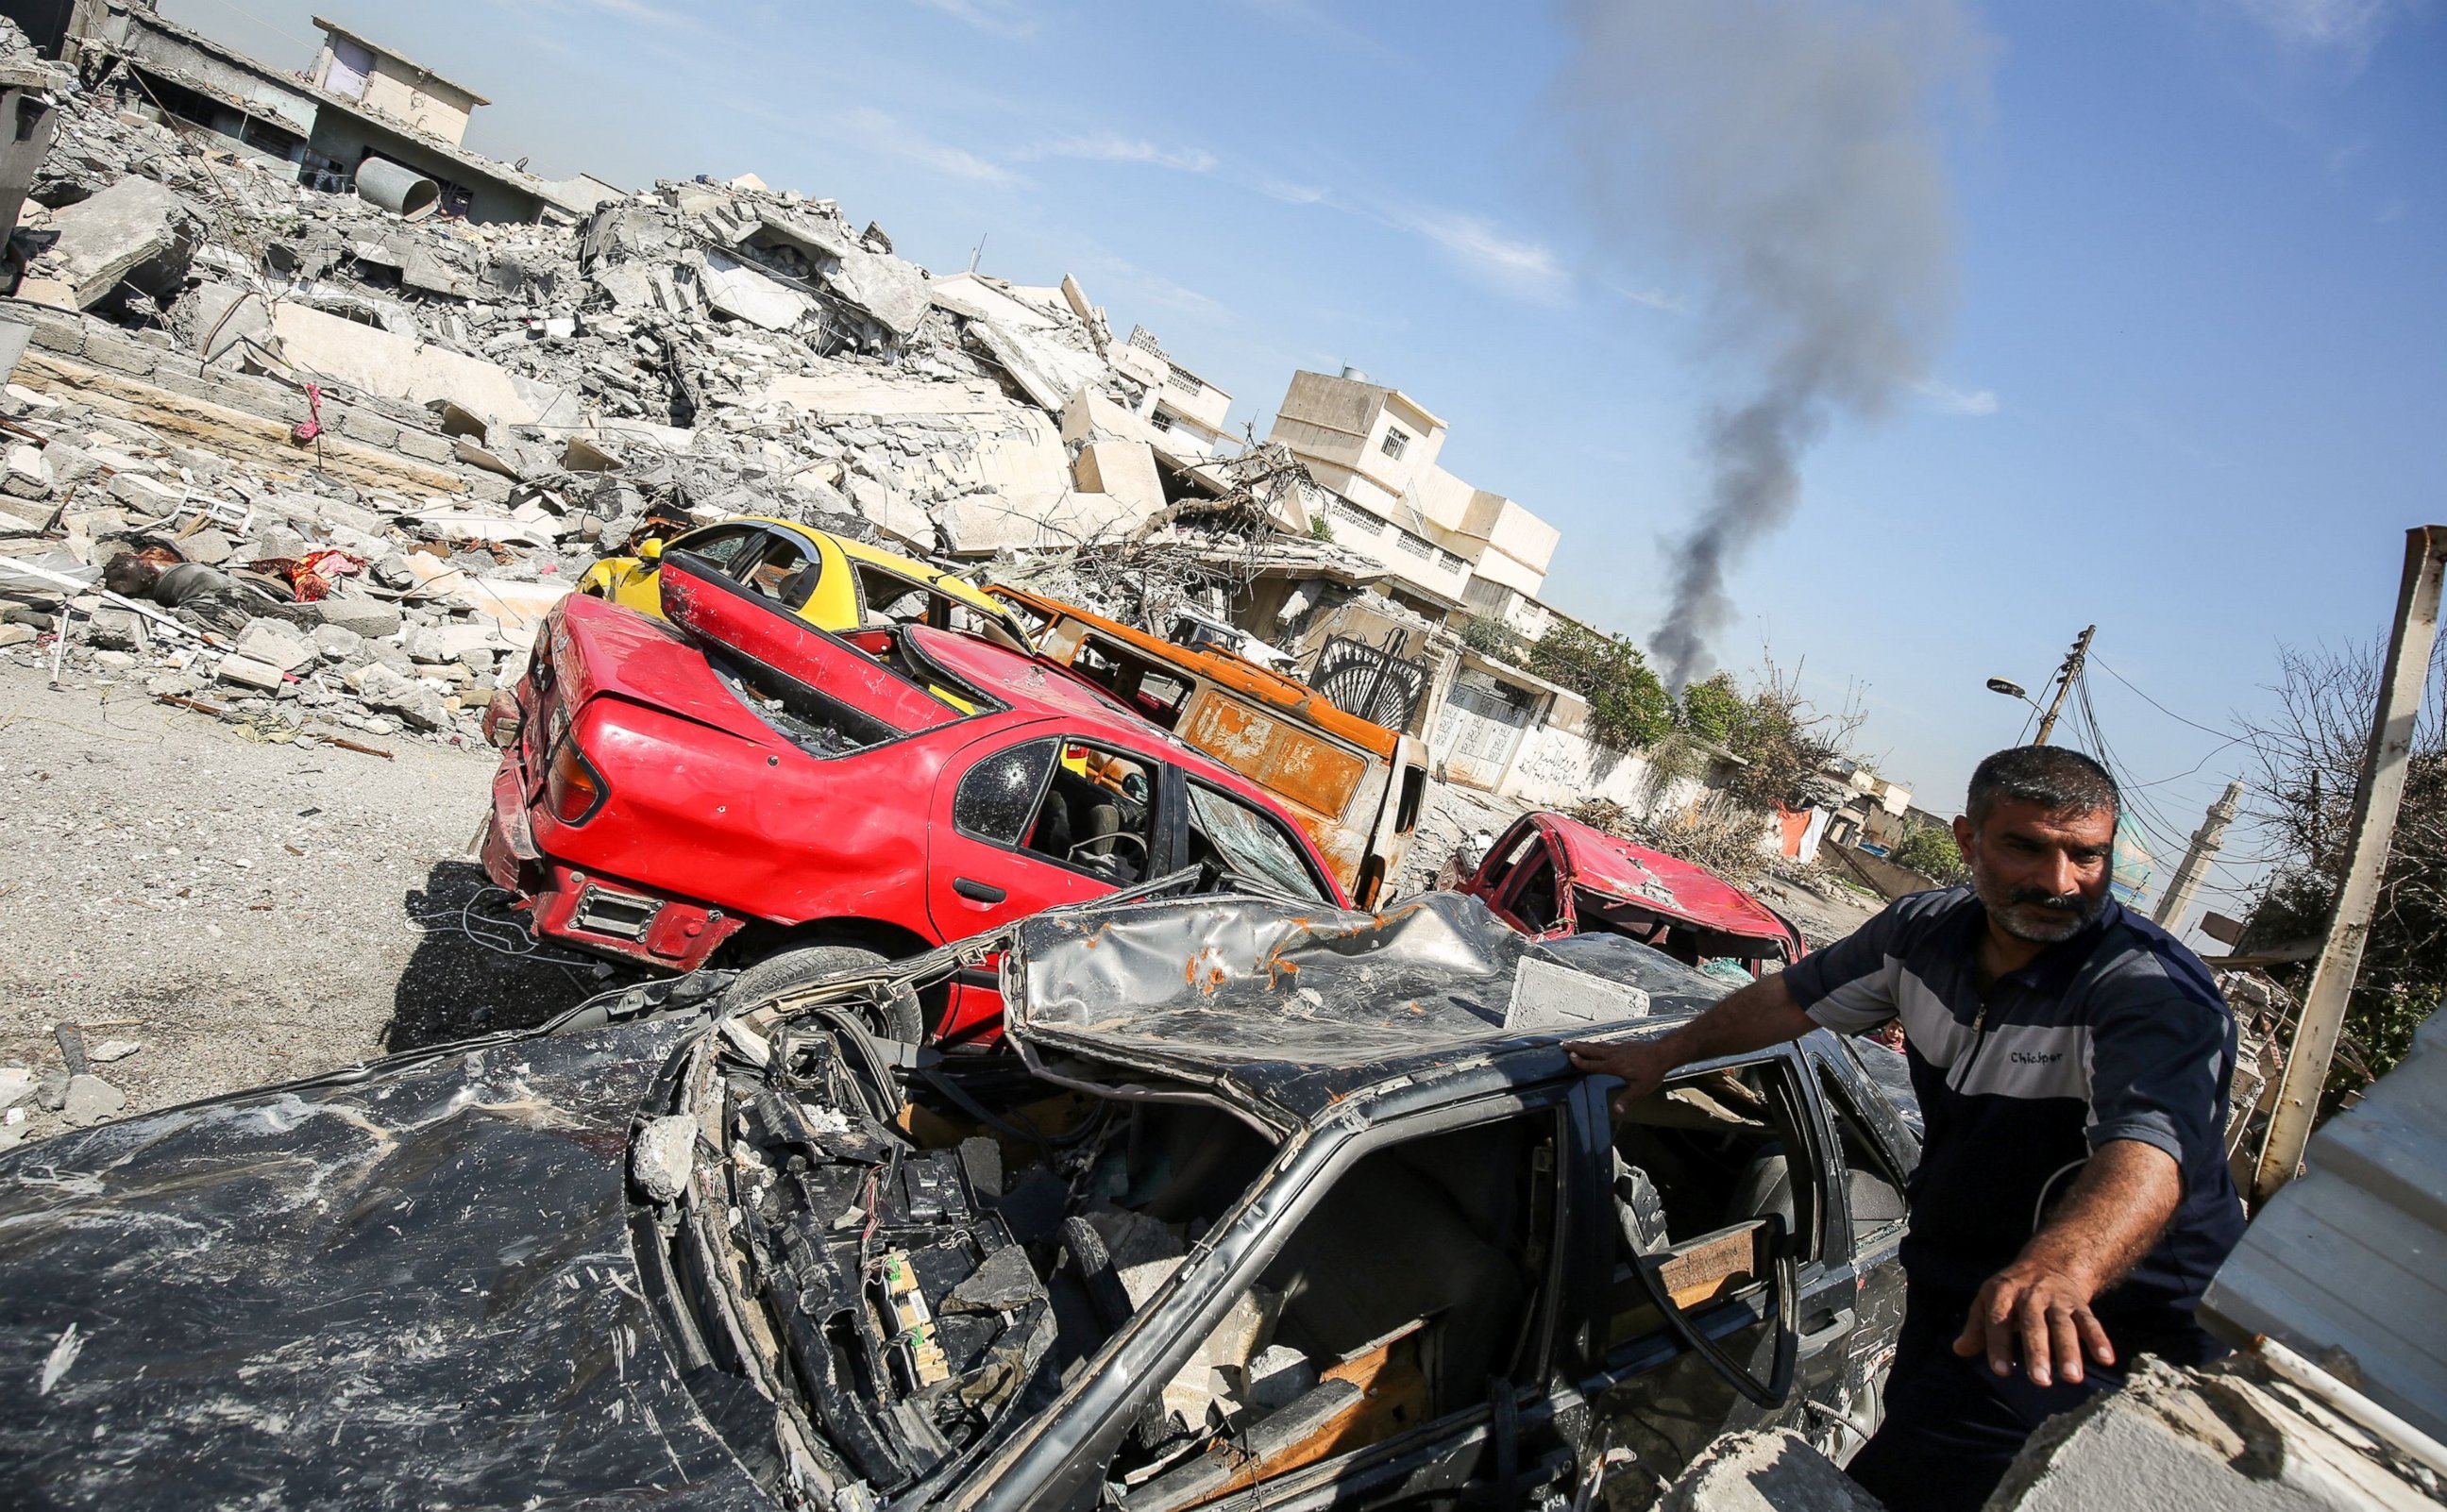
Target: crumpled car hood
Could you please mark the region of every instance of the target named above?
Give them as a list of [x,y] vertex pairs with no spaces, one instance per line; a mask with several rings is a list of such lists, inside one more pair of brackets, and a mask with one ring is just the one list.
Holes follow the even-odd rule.
[[625,1166],[632,1112],[690,1024],[670,1020],[486,1043],[381,1063],[365,1078],[252,1092],[47,1140],[0,1162],[0,1453],[11,1503],[55,1506],[525,1507],[615,1501],[624,1507],[769,1506],[702,1419],[664,1351],[632,1253]]

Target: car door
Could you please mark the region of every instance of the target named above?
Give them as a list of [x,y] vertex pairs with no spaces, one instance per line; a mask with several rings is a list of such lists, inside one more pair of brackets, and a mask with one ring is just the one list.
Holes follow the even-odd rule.
[[1627,1449],[1641,1467],[1614,1505],[1644,1505],[1651,1474],[1669,1478],[1722,1432],[1771,1427],[1812,1427],[1807,1401],[1830,1395],[1858,1316],[1849,1266],[1829,1264],[1828,1142],[1805,1064],[1790,1048],[1688,1068],[1616,1120],[1597,1159],[1610,1163],[1614,1223],[1583,1230],[1574,1240],[1600,1246],[1609,1275],[1589,1325],[1591,1367],[1579,1388],[1590,1407],[1584,1464]]
[[1825,1141],[1832,1157],[1826,1285],[1820,1289],[1823,1315],[1804,1321],[1804,1338],[1830,1332],[1848,1312],[1850,1323],[1839,1338],[1829,1336],[1806,1385],[1819,1409],[1807,1428],[1823,1452],[1841,1463],[1879,1426],[1883,1382],[1892,1361],[1903,1312],[1904,1279],[1898,1252],[1907,1226],[1906,1185],[1918,1145],[1883,1096],[1831,1034],[1820,1030],[1803,1043],[1812,1088],[1824,1111]]
[[[955,754],[939,777],[930,810],[926,895],[927,914],[943,940],[964,938],[1056,905],[1086,901],[1149,879],[1170,857],[1163,840],[1162,804],[1173,801],[1169,767],[1095,737],[1067,736],[1039,725],[981,739]],[[1001,1011],[992,975],[980,967],[956,980],[953,1008],[944,1022],[942,1038],[952,1041],[991,1033]],[[1143,780],[1143,794],[1119,790]]]
[[[1581,1110],[1576,1081],[1428,1110],[1383,1125],[1336,1129],[1272,1171],[1263,1189],[1228,1213],[1165,1289],[1144,1299],[1117,1335],[1101,1346],[1041,1421],[1023,1429],[1005,1459],[978,1472],[992,1484],[946,1499],[995,1512],[1085,1507],[1099,1500],[1122,1512],[1179,1512],[1212,1504],[1261,1504],[1273,1509],[1522,1507],[1567,1487],[1574,1453],[1553,1427],[1554,1323],[1584,1289],[1572,1278],[1565,1158]],[[1189,1354],[1213,1351],[1244,1309],[1270,1319],[1271,1346],[1245,1364],[1198,1371],[1200,1378],[1282,1383],[1165,1456],[1150,1457],[1141,1426],[1159,1414]]]

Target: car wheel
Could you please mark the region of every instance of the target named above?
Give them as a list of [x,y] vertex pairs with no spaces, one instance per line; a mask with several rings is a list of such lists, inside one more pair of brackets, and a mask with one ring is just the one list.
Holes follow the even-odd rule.
[[[884,964],[888,958],[876,951],[845,945],[816,945],[782,951],[746,968],[723,994],[722,1005],[726,1010],[746,1008],[790,990],[817,983],[831,976]],[[883,1038],[908,1043],[921,1041],[924,1030],[918,1001],[913,993],[901,992],[889,1003],[863,1007],[859,1014],[869,1030]]]

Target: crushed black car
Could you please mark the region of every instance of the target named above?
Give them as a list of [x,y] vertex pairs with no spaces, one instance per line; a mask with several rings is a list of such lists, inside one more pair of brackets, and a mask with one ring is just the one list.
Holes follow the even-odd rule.
[[[1258,1496],[1270,1507],[1570,1504],[1644,1505],[1692,1455],[1727,1428],[1788,1425],[1837,1452],[1868,1429],[1901,1312],[1902,1189],[1918,1149],[1898,1111],[1834,1036],[1693,1068],[1618,1122],[1557,1048],[1565,1038],[1654,1033],[1713,1002],[1727,986],[1618,936],[1529,941],[1469,898],[1436,895],[1372,916],[1251,899],[1146,900],[1061,913],[755,1005],[725,1003],[711,973],[608,995],[538,1032],[503,1035],[48,1140],[0,1162],[0,1475],[28,1505],[447,1506],[1183,1508]],[[955,1057],[873,1037],[895,999],[998,957],[1012,1049]]]

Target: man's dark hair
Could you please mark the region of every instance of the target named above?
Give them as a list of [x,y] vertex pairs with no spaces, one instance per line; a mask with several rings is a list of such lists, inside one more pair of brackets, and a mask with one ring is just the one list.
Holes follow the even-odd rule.
[[1996,752],[1980,763],[1969,783],[1965,813],[1975,826],[1982,825],[2001,802],[2035,803],[2052,813],[2102,811],[2120,816],[2120,797],[2115,779],[2099,763],[2077,750],[2056,746],[2023,746]]

